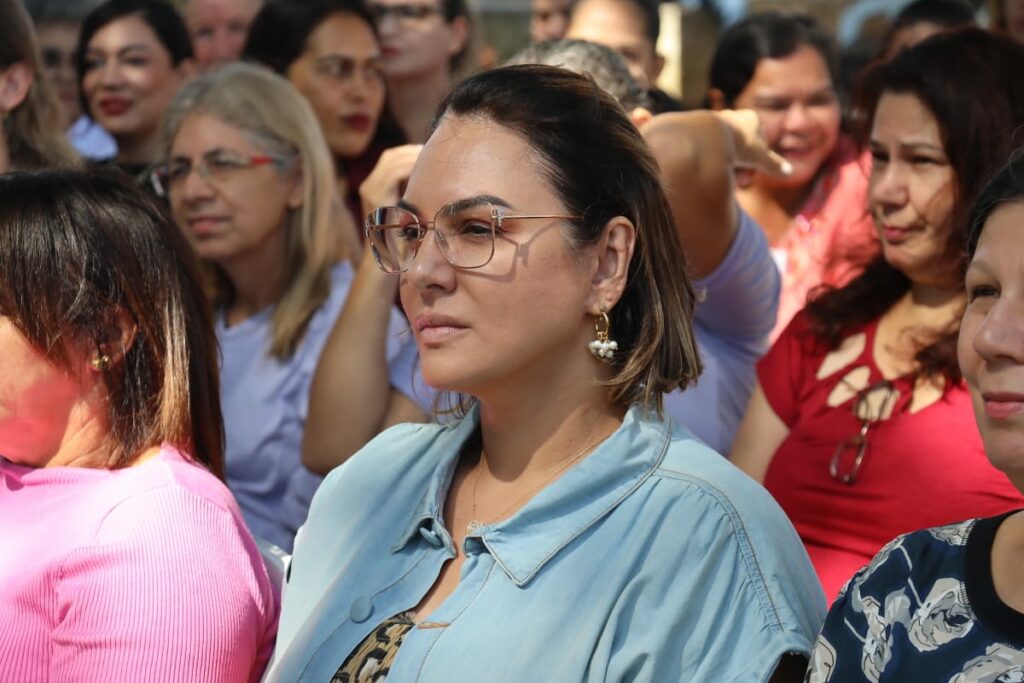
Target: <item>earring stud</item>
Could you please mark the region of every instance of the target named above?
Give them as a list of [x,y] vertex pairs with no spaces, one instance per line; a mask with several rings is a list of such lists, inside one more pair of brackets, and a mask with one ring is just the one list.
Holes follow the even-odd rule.
[[111,362],[111,358],[105,354],[97,354],[90,359],[90,365],[93,370],[97,372],[103,371],[107,369]]
[[600,312],[600,316],[596,318],[595,325],[595,334],[596,338],[588,344],[589,351],[602,363],[610,363],[618,349],[617,342],[609,338],[610,328],[610,322],[606,308],[602,306]]

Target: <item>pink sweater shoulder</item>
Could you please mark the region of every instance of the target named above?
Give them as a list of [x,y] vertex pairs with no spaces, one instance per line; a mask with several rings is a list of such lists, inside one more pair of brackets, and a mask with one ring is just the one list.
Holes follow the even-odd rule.
[[214,476],[166,446],[156,458],[131,468],[113,471],[80,468],[30,469],[0,460],[0,592],[0,681],[159,681],[244,682],[258,680],[272,648],[277,616],[277,596],[231,494]]

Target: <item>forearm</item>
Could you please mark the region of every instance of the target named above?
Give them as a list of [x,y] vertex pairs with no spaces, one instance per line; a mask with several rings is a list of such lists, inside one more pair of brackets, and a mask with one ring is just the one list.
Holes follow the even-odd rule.
[[663,182],[683,248],[686,254],[691,276],[701,278],[712,272],[724,260],[735,233],[738,215],[733,195],[733,169],[735,161],[735,145],[729,128],[715,113],[707,111],[663,114],[653,118],[640,130],[652,149],[661,170]]
[[387,358],[387,338],[391,316],[391,306],[397,286],[397,278],[380,272],[370,256],[365,256],[362,260],[342,311],[325,345],[312,380],[309,399],[309,411],[303,438],[303,462],[311,471],[325,473],[343,462],[378,432],[385,421],[391,391]]

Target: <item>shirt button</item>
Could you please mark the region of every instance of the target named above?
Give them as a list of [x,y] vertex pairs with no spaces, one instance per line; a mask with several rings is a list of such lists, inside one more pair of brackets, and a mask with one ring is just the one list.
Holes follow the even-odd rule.
[[369,618],[373,611],[372,604],[368,598],[360,597],[353,602],[350,609],[350,617],[353,622],[360,623],[365,621]]
[[420,535],[427,541],[427,543],[434,547],[439,547],[442,545],[442,541],[439,535],[433,528],[421,527],[419,530]]

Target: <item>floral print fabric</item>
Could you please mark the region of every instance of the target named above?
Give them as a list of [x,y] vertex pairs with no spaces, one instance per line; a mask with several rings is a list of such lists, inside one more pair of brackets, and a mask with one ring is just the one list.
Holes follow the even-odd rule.
[[892,541],[850,581],[832,607],[811,659],[805,683],[829,683],[855,681],[931,681],[947,683],[1006,683],[1024,681],[1024,616],[999,600],[994,587],[991,570],[991,547],[997,528],[1008,514],[911,533]]

